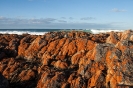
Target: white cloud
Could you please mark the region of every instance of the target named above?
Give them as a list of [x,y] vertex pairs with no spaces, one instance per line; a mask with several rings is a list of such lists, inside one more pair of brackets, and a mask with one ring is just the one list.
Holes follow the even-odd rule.
[[91,17],[84,17],[79,20],[92,20],[96,18]]
[[2,20],[6,18],[2,16],[1,17],[0,15],[0,20]]
[[69,17],[70,21],[71,20],[75,19],[73,17]]
[[65,23],[68,21],[62,20],[58,20],[58,22]]
[[27,19],[15,18],[9,18],[0,16],[0,24],[48,24],[53,22],[57,20],[53,18],[47,18],[33,19],[35,18],[31,19]]
[[122,10],[115,8],[110,11],[117,12],[126,12],[126,10],[122,9]]
[[61,19],[66,19],[66,17],[61,17]]
[[[81,29],[92,28],[96,29],[95,28],[101,29],[100,28],[102,29],[103,28],[124,28],[124,25],[121,23],[117,23],[117,26],[116,23],[102,23],[104,24],[98,23],[90,23],[79,21],[72,20],[72,22],[68,22],[64,19],[47,18],[33,19],[35,18],[31,19],[17,18],[9,18],[1,16],[0,17],[0,29],[5,28],[5,29],[7,28],[11,29],[9,28],[19,28],[17,29],[22,28],[20,29],[27,28],[51,28],[55,29],[59,28],[63,29],[66,28],[70,29],[68,28],[73,29]],[[83,18],[80,20],[88,20],[93,18]]]

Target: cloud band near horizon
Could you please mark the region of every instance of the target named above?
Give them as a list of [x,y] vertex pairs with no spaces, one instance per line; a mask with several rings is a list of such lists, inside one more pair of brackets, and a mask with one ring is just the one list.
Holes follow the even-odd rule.
[[[21,29],[25,28],[23,29],[32,28],[40,28],[59,29],[57,28],[61,29],[65,29],[63,28],[70,29],[85,29],[89,28],[94,29],[100,28],[107,29],[105,28],[109,29],[114,28],[112,29],[116,28],[114,29],[119,28],[117,29],[121,28],[125,28],[120,25],[121,23],[122,22],[118,23],[120,22],[114,22],[115,24],[112,24],[113,22],[109,23],[97,23],[89,21],[89,20],[93,20],[96,18],[92,17],[83,17],[78,20],[82,20],[82,22],[80,21],[75,21],[73,17],[69,17],[68,19],[65,17],[62,18],[62,17],[58,19],[54,18],[41,18],[37,19],[33,18],[29,19],[23,18],[24,19],[20,18],[9,18],[1,16],[0,17],[0,29],[10,29],[14,28]],[[70,22],[67,20],[71,20]]]

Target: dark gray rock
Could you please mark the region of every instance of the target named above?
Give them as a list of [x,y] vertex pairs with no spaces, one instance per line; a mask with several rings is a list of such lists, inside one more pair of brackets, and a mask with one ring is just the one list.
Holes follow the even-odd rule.
[[9,88],[9,84],[7,79],[0,73],[0,88]]

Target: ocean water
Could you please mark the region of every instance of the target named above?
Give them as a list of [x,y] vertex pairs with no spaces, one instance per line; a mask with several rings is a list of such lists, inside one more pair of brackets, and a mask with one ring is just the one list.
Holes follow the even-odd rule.
[[120,32],[125,30],[112,30],[114,29],[110,30],[98,29],[0,29],[0,34],[18,34],[19,35],[27,33],[29,34],[36,35],[43,35],[48,32],[59,31],[70,31],[74,30],[75,31],[80,31],[89,32],[95,34],[100,33],[104,33],[112,31],[113,31],[117,32],[115,31]]

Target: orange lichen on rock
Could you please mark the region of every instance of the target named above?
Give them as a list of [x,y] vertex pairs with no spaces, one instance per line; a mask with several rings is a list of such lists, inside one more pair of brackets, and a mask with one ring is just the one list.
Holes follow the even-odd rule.
[[4,76],[3,81],[5,77],[9,81],[9,88],[47,88],[115,88],[128,87],[128,88],[133,86],[133,59],[132,61],[133,55],[133,30],[127,30],[123,32],[114,32],[95,34],[79,31],[74,31],[50,32],[43,35],[31,35],[27,34],[19,35],[1,34],[0,37],[0,73]]

